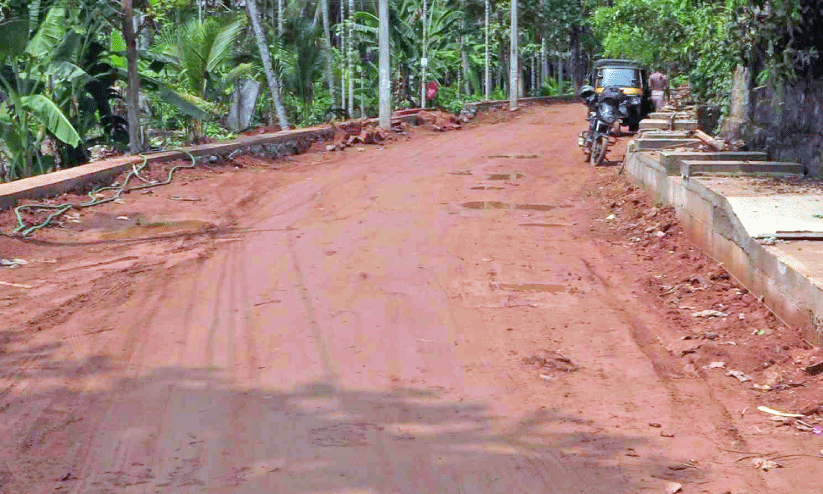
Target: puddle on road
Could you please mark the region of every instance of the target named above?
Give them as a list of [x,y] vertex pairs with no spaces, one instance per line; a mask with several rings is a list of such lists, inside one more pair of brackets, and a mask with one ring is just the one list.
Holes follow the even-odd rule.
[[469,188],[472,190],[503,190],[506,188],[502,187],[484,186],[477,186]]
[[485,158],[494,159],[536,159],[541,157],[536,155],[490,155]]
[[513,210],[511,209],[522,210],[548,211],[560,207],[556,205],[546,204],[512,204],[495,201],[472,201],[463,203],[462,206],[467,209],[488,210]]
[[467,202],[462,204],[464,208],[473,209],[483,210],[498,209],[511,209],[511,205],[507,203],[500,202],[494,201],[475,201],[471,202]]
[[101,239],[123,239],[143,237],[173,232],[192,231],[196,231],[211,224],[207,222],[195,220],[183,220],[181,221],[155,222],[134,225],[121,230],[107,233],[100,235]]
[[567,286],[559,284],[526,283],[518,283],[514,284],[500,284],[499,287],[504,290],[523,292],[548,292],[550,293],[565,292]]
[[487,179],[490,180],[514,180],[519,179],[524,177],[525,175],[521,173],[496,173],[488,176]]
[[516,204],[515,209],[524,210],[547,211],[559,207],[555,205],[541,204]]
[[569,225],[549,223],[522,223],[517,226],[532,227],[544,227],[549,228],[558,227],[556,228],[565,227]]

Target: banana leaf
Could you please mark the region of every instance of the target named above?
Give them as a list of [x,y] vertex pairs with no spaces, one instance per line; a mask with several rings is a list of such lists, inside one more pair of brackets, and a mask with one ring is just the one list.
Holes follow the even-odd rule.
[[45,96],[41,94],[34,94],[21,97],[21,102],[24,108],[28,110],[59,140],[72,146],[76,146],[82,141],[77,132],[63,113],[55,103]]

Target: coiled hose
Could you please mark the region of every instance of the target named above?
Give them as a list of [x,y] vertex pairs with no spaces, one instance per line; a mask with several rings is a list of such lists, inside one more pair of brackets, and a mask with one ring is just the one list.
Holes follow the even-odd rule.
[[[82,209],[117,200],[123,194],[134,190],[145,189],[168,184],[172,181],[175,172],[180,169],[193,169],[197,162],[192,154],[184,150],[177,150],[186,154],[192,163],[185,165],[180,165],[170,168],[166,181],[150,181],[139,175],[148,163],[148,157],[142,154],[143,161],[139,166],[133,165],[131,170],[126,176],[122,185],[107,186],[96,189],[88,193],[90,200],[82,203],[72,203],[55,205],[39,204],[28,204],[19,206],[14,209],[18,226],[13,232],[23,236],[27,236],[47,226],[55,219],[59,217],[71,209]],[[23,219],[21,214],[22,210],[53,211],[44,221],[35,225],[29,225]],[[127,186],[133,177],[143,182],[143,184],[131,187]],[[100,192],[114,190],[114,194],[109,197],[98,197]]]

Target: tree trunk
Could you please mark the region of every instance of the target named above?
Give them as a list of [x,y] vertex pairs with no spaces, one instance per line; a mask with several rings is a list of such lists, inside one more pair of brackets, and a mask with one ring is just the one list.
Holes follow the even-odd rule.
[[274,105],[280,127],[284,130],[289,128],[284,107],[280,95],[279,79],[272,66],[271,57],[268,47],[265,35],[262,29],[258,9],[257,11],[256,0],[249,0],[245,2],[260,53],[262,62]]
[[420,107],[424,109],[426,108],[426,82],[427,74],[426,76],[427,62],[427,27],[428,23],[427,0],[423,0],[422,21],[422,27],[423,31],[422,40],[423,45],[422,50],[423,61],[421,61],[421,82],[420,80],[421,88],[421,102]]
[[355,41],[354,38],[353,20],[354,0],[349,0],[348,5],[348,18],[349,22],[348,29],[348,44],[347,55],[348,77],[349,88],[348,89],[348,109],[349,115],[353,117],[354,113],[354,75],[353,58]]
[[518,94],[520,87],[518,75],[519,71],[518,54],[519,54],[518,45],[518,4],[517,0],[511,0],[511,13],[510,52],[510,64],[509,103],[510,110],[515,110],[518,105]]
[[340,0],[340,44],[339,51],[341,64],[340,65],[340,83],[341,87],[340,96],[340,108],[346,109],[347,97],[346,92],[347,88],[346,75],[346,64],[345,62],[347,50],[347,36],[345,24],[345,9],[346,5],[344,0]]
[[542,76],[541,81],[541,86],[545,84],[549,77],[549,72],[547,39],[543,37],[542,41],[541,52],[541,72]]
[[464,87],[464,94],[472,94],[474,90],[474,83],[477,82],[470,79],[469,75],[469,64],[468,55],[465,49],[465,38],[461,36],[461,67],[463,75]]
[[485,65],[484,84],[485,84],[484,91],[484,99],[489,100],[491,88],[490,54],[489,43],[489,27],[490,23],[489,19],[490,13],[490,0],[485,0]]
[[132,0],[124,0],[124,5],[123,34],[126,45],[127,53],[127,77],[128,91],[126,103],[129,129],[129,144],[130,152],[134,154],[138,153],[142,151],[142,143],[140,130],[139,105],[139,93],[140,87],[137,63],[138,59],[136,43],[136,35],[134,27],[134,21]]
[[[284,29],[284,0],[277,0],[277,33],[278,41],[282,40]],[[248,2],[255,1],[257,0],[246,0]]]
[[388,0],[378,0],[379,20],[379,126],[387,130],[391,128],[390,75],[389,29],[389,17]]
[[333,74],[333,60],[331,48],[330,38],[329,9],[328,0],[322,0],[322,17],[324,37],[323,46],[324,51],[325,73],[329,90],[333,100],[335,92],[334,90],[335,82]]
[[570,65],[571,75],[574,87],[574,94],[579,95],[585,77],[584,70],[581,58],[580,42],[581,32],[581,27],[576,25],[571,27],[570,37],[571,55]]

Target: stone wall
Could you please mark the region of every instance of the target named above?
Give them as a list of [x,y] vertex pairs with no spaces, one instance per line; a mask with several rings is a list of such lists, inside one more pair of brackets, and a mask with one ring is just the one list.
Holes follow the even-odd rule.
[[778,91],[768,86],[754,88],[748,70],[739,67],[734,78],[729,115],[723,129],[725,134],[734,139],[742,139],[750,150],[765,151],[770,160],[802,163],[807,166],[810,175],[817,177],[823,176],[823,100],[823,80],[790,82]]

